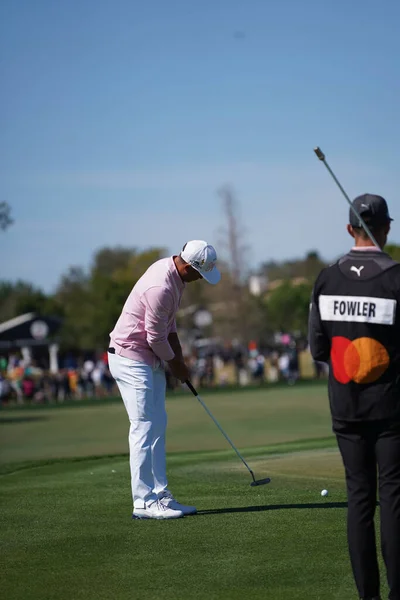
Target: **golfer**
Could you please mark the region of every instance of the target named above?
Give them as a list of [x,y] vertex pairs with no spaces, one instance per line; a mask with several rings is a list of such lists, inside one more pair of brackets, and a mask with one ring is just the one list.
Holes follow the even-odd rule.
[[165,368],[166,364],[174,376],[183,383],[189,379],[189,372],[184,360],[176,328],[175,316],[186,284],[202,278],[212,284],[217,284],[221,276],[216,266],[217,257],[215,249],[204,241],[194,240],[187,243],[180,254],[157,261],[147,270],[132,289],[114,329],[111,333],[108,354],[110,372],[116,381],[130,420],[129,442],[131,479],[133,502],[133,518],[169,519],[195,513],[196,507],[185,506],[176,501],[167,487],[165,441],[167,418],[165,407],[165,393],[166,389]]
[[391,222],[386,201],[380,196],[365,194],[353,200],[353,205],[370,229],[379,247],[374,246],[357,216],[351,211],[348,232],[355,241],[354,248],[337,262],[321,272],[314,286],[309,323],[309,337],[312,356],[317,361],[330,362],[329,394],[333,425],[345,470],[348,501],[348,543],[352,568],[360,599],[380,599],[380,584],[374,523],[378,483],[379,488],[381,544],[390,592],[389,600],[400,600],[400,264],[394,261],[382,250],[386,244]]

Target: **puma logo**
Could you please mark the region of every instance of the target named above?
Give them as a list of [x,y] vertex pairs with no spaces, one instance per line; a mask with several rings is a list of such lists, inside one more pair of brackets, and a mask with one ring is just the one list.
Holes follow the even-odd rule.
[[360,266],[358,269],[355,265],[351,266],[350,270],[356,272],[360,278],[361,272],[364,268],[364,266]]

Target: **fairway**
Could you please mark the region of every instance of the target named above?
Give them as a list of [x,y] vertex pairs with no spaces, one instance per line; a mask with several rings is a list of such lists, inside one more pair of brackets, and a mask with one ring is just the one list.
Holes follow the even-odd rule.
[[[257,477],[271,476],[271,484],[257,488],[250,487],[250,476],[202,408],[190,395],[179,395],[168,399],[168,466],[170,487],[181,502],[195,503],[200,514],[169,522],[132,521],[127,452],[127,419],[121,402],[96,403],[92,405],[1,411],[1,506],[2,596],[10,600],[153,599],[182,600],[197,599],[346,600],[357,599],[348,559],[346,540],[346,500],[343,469],[331,430],[325,386],[297,386],[232,393],[204,394],[205,401],[248,460]],[[323,488],[330,490],[327,499],[319,495]]]
[[[2,428],[0,464],[18,461],[72,457],[113,455],[127,452],[128,420],[122,401],[108,403],[95,403],[80,407],[78,402],[57,408],[51,407],[8,411],[3,409],[0,414]],[[204,400],[209,408],[237,445],[243,448],[254,447],[311,438],[332,438],[325,386],[300,386],[292,388],[281,387],[243,392],[222,392],[204,395]],[[168,452],[223,450],[227,448],[227,443],[201,406],[190,393],[168,396],[167,405],[168,418],[167,447]]]

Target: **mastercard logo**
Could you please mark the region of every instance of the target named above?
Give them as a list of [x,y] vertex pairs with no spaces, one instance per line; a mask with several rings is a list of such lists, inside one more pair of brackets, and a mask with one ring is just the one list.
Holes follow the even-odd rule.
[[346,384],[352,381],[361,384],[367,384],[372,383],[379,379],[387,369],[390,362],[390,358],[386,349],[380,342],[368,337],[364,337],[358,338],[352,341],[345,337],[340,336],[332,337],[331,356],[331,360],[333,372],[335,379],[342,384]]

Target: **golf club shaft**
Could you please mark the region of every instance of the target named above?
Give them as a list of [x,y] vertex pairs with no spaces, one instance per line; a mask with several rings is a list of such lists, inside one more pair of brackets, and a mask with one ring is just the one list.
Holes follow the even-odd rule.
[[371,231],[356,209],[354,207],[349,197],[342,186],[327,162],[324,154],[318,146],[314,151],[319,159],[323,162],[328,171],[346,199],[352,211],[358,219],[367,234],[376,247],[380,250],[380,247],[377,242]]
[[233,443],[229,437],[225,432],[206,405],[199,395],[194,387],[188,379],[185,383],[193,394],[203,407],[228,442],[246,467],[252,476],[254,482],[255,480],[254,473],[250,468],[247,463]]

